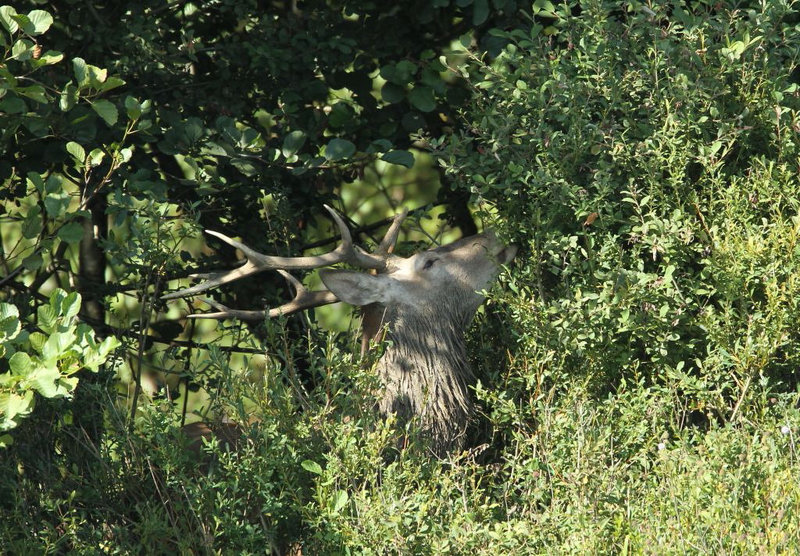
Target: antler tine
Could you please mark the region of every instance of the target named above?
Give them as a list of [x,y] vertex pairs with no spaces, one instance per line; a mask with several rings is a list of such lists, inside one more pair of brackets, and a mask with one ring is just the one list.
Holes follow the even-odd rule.
[[235,269],[194,275],[204,281],[194,286],[164,295],[162,299],[168,300],[196,294],[266,270],[304,270],[318,268],[344,262],[366,269],[385,269],[387,257],[383,254],[369,254],[355,247],[349,230],[339,214],[328,205],[323,206],[331,214],[339,229],[342,240],[337,248],[325,254],[313,256],[287,257],[265,255],[256,251],[242,243],[216,231],[205,230],[211,235],[239,250],[245,255],[246,261],[243,265]]
[[383,270],[386,266],[386,256],[378,252],[374,253],[367,253],[354,245],[349,229],[339,214],[328,205],[323,205],[326,210],[331,214],[339,229],[342,241],[340,245],[332,253],[341,253],[342,258],[340,262],[346,262],[360,268],[365,269]]
[[265,270],[265,268],[259,269],[249,260],[244,264],[236,269],[215,272],[189,275],[192,278],[197,278],[204,279],[204,281],[194,286],[163,295],[162,299],[166,300],[178,298],[196,294],[207,290],[239,279],[240,278]]
[[375,254],[387,254],[392,252],[397,241],[402,223],[407,216],[409,211],[405,207],[402,212],[395,216],[391,225],[387,231],[378,248]]
[[291,284],[295,291],[294,298],[289,302],[278,307],[267,310],[242,310],[232,309],[214,300],[204,299],[206,303],[218,310],[213,313],[197,313],[188,315],[187,318],[202,318],[209,319],[232,318],[251,321],[257,321],[289,314],[316,307],[338,302],[339,300],[330,290],[310,291],[305,288],[300,281],[286,271],[278,270],[281,275]]

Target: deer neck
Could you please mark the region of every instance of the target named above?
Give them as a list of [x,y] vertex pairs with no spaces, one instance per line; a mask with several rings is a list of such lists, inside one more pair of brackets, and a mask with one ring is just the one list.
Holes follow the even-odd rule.
[[473,413],[473,407],[468,388],[473,381],[473,373],[468,361],[465,347],[464,332],[475,314],[454,314],[444,307],[428,307],[421,311],[373,305],[364,314],[364,338],[380,339],[384,333],[389,341],[382,358],[377,365],[377,371],[384,388],[378,405],[382,414],[396,413],[401,424],[410,420],[417,420],[425,435],[430,437],[434,452],[444,453],[463,444],[463,437]]

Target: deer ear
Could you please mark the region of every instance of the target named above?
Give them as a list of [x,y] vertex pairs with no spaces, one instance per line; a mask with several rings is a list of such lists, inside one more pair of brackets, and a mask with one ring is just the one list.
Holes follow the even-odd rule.
[[391,286],[388,278],[384,276],[367,274],[352,271],[324,269],[319,272],[323,284],[342,301],[358,306],[362,306],[378,302],[389,302]]

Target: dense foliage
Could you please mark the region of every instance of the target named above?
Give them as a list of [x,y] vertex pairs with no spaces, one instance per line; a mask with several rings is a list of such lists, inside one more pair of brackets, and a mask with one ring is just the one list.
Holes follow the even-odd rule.
[[[0,7],[0,450],[0,545],[10,552],[303,552],[308,553],[792,552],[800,544],[798,464],[800,323],[800,4],[793,0],[660,3],[434,0],[389,7],[377,2],[68,2]],[[481,380],[474,390],[482,410],[469,451],[439,462],[414,447],[396,451],[394,424],[373,415],[375,376],[358,356],[355,334],[329,334],[313,319],[294,317],[251,326],[185,321],[186,304],[158,299],[178,278],[198,269],[233,265],[236,254],[208,237],[213,263],[199,229],[218,229],[266,252],[290,254],[331,245],[321,203],[333,203],[354,219],[361,239],[370,242],[371,227],[403,205],[415,209],[416,240],[442,232],[437,213],[465,233],[489,224],[523,247],[510,273],[493,292],[469,339]],[[188,445],[179,425],[199,419],[240,423],[237,452]],[[232,306],[275,305],[285,294],[280,278],[271,276],[213,293]],[[442,176],[425,165],[431,155]]]

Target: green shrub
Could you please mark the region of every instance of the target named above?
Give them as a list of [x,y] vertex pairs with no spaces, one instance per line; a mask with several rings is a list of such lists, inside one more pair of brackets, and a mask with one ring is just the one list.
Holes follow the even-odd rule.
[[527,263],[517,274],[518,289],[512,302],[520,350],[569,353],[560,365],[566,376],[590,377],[593,389],[612,392],[621,379],[672,384],[683,392],[687,403],[709,418],[727,421],[737,416],[757,379],[782,392],[793,391],[798,358],[797,293],[800,185],[798,181],[798,16],[793,2],[773,2],[746,9],[690,7],[674,4],[610,14],[611,3],[587,2],[580,17],[559,16],[549,33],[541,25],[493,32],[509,43],[489,65],[475,62],[467,77],[475,88],[475,103],[464,114],[469,131],[441,145],[441,160],[452,179],[497,216],[506,233],[530,247]]
[[78,373],[82,371],[96,372],[119,342],[113,337],[106,338],[98,343],[91,328],[77,319],[81,304],[80,295],[57,289],[50,295],[49,303],[38,307],[35,330],[28,330],[29,326],[23,327],[17,307],[7,303],[0,303],[0,372],[0,397],[0,434],[0,448],[12,443],[14,437],[6,431],[12,430],[34,410],[38,398],[55,399],[71,397],[79,383]]

